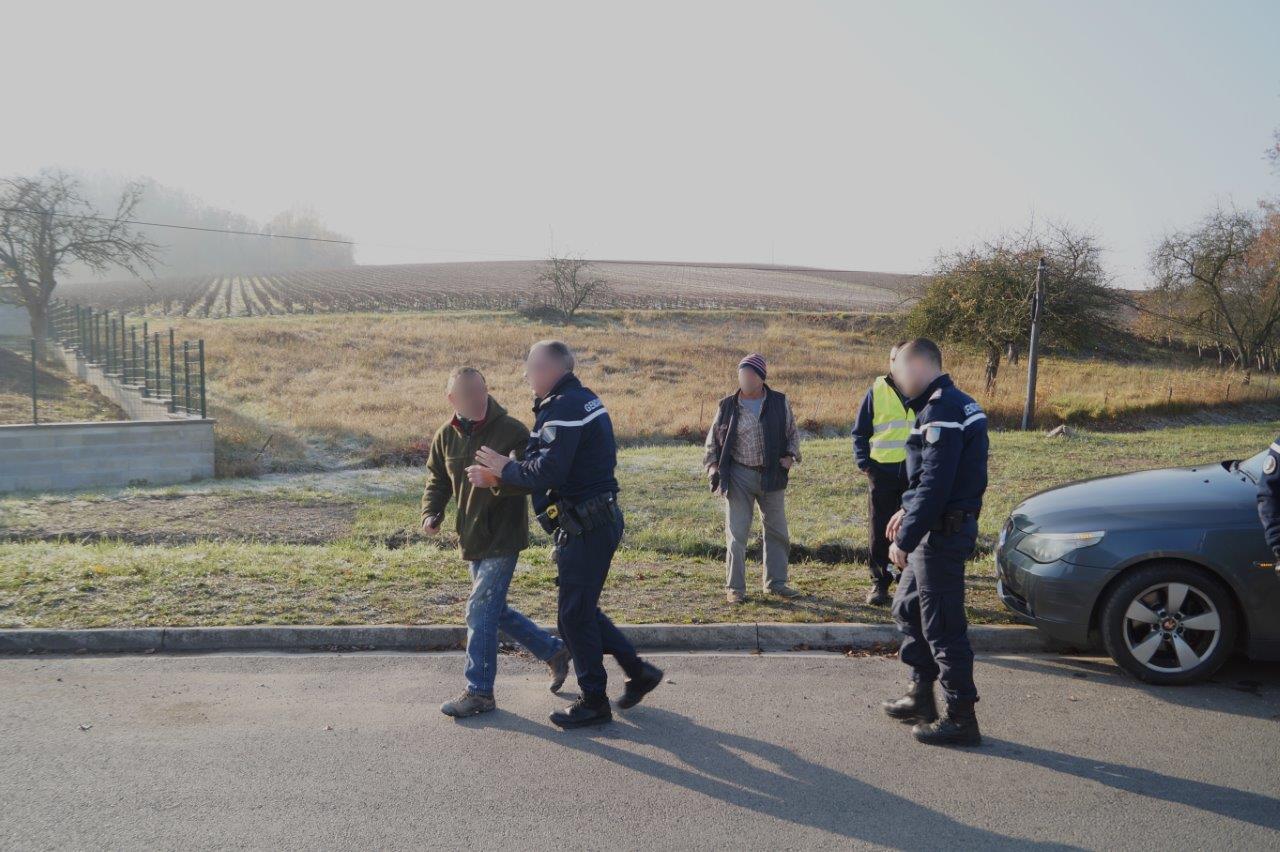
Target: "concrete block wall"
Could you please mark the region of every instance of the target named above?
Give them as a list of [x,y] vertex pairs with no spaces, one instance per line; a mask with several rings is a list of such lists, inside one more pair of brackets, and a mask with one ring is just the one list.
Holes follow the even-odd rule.
[[51,491],[134,484],[170,484],[211,477],[214,472],[213,420],[182,418],[169,420],[66,423],[30,425],[0,425],[0,491]]

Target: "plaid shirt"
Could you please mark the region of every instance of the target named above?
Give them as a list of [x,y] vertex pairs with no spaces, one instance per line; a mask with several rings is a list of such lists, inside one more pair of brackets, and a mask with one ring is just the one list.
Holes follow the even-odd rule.
[[[738,464],[751,467],[762,467],[764,463],[764,431],[758,415],[745,406],[739,397],[736,437],[731,452],[733,460]],[[703,465],[717,464],[727,425],[721,426],[719,409],[715,418],[711,425],[705,443],[706,453]],[[793,413],[788,400],[786,404],[785,453],[793,456],[796,462],[800,462],[800,440]]]

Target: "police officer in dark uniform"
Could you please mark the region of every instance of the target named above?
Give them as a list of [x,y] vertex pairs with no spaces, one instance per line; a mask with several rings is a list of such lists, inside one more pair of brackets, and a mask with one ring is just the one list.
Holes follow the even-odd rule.
[[531,348],[526,360],[526,376],[536,396],[536,420],[523,460],[513,460],[487,447],[480,450],[468,477],[481,485],[499,478],[506,484],[529,489],[539,521],[553,537],[558,574],[558,628],[573,658],[581,695],[573,705],[550,716],[552,722],[566,729],[601,724],[612,720],[603,653],[613,655],[628,677],[617,707],[629,709],[662,682],[663,671],[639,658],[632,644],[597,606],[615,551],[623,535],[624,520],[617,502],[616,447],[610,418],[601,400],[574,376],[574,355],[562,341],[542,341]]
[[[914,723],[913,734],[921,742],[945,745],[977,745],[982,741],[973,705],[979,700],[973,680],[973,653],[968,639],[964,600],[964,565],[976,547],[978,517],[987,483],[988,440],[985,414],[973,399],[959,390],[942,370],[942,356],[937,344],[922,338],[910,341],[898,352],[895,373],[916,417],[907,444],[908,487],[901,508],[888,526],[891,561],[903,571],[891,610],[904,637],[899,656],[912,670],[910,691],[901,699],[884,702],[884,710],[891,718]],[[946,702],[946,715],[939,718],[934,696],[934,682],[940,679]]]
[[[1263,465],[1257,497],[1259,515],[1264,529],[1266,541],[1280,563],[1280,438],[1270,445]],[[1279,563],[1276,570],[1280,573]]]

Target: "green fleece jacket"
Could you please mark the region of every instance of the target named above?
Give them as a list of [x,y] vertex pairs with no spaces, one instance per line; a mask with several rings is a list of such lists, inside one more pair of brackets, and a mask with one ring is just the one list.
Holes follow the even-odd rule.
[[427,479],[421,503],[421,518],[433,515],[441,518],[451,498],[457,498],[456,527],[463,559],[473,561],[518,553],[529,545],[527,491],[506,484],[491,488],[473,488],[467,477],[466,468],[474,463],[475,452],[484,445],[501,453],[522,455],[529,436],[528,428],[490,397],[486,418],[468,436],[455,418],[441,426],[434,436],[426,463]]

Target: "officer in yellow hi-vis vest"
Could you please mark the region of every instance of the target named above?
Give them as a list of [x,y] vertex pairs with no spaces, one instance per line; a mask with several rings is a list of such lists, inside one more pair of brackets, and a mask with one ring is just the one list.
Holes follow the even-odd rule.
[[902,343],[890,350],[889,374],[878,377],[866,394],[852,430],[855,461],[859,469],[867,475],[869,483],[868,530],[870,550],[870,568],[873,586],[865,601],[870,605],[883,606],[890,604],[889,587],[894,577],[888,556],[889,542],[885,530],[889,520],[898,511],[907,483],[905,467],[906,445],[914,418],[892,377],[894,357]]

